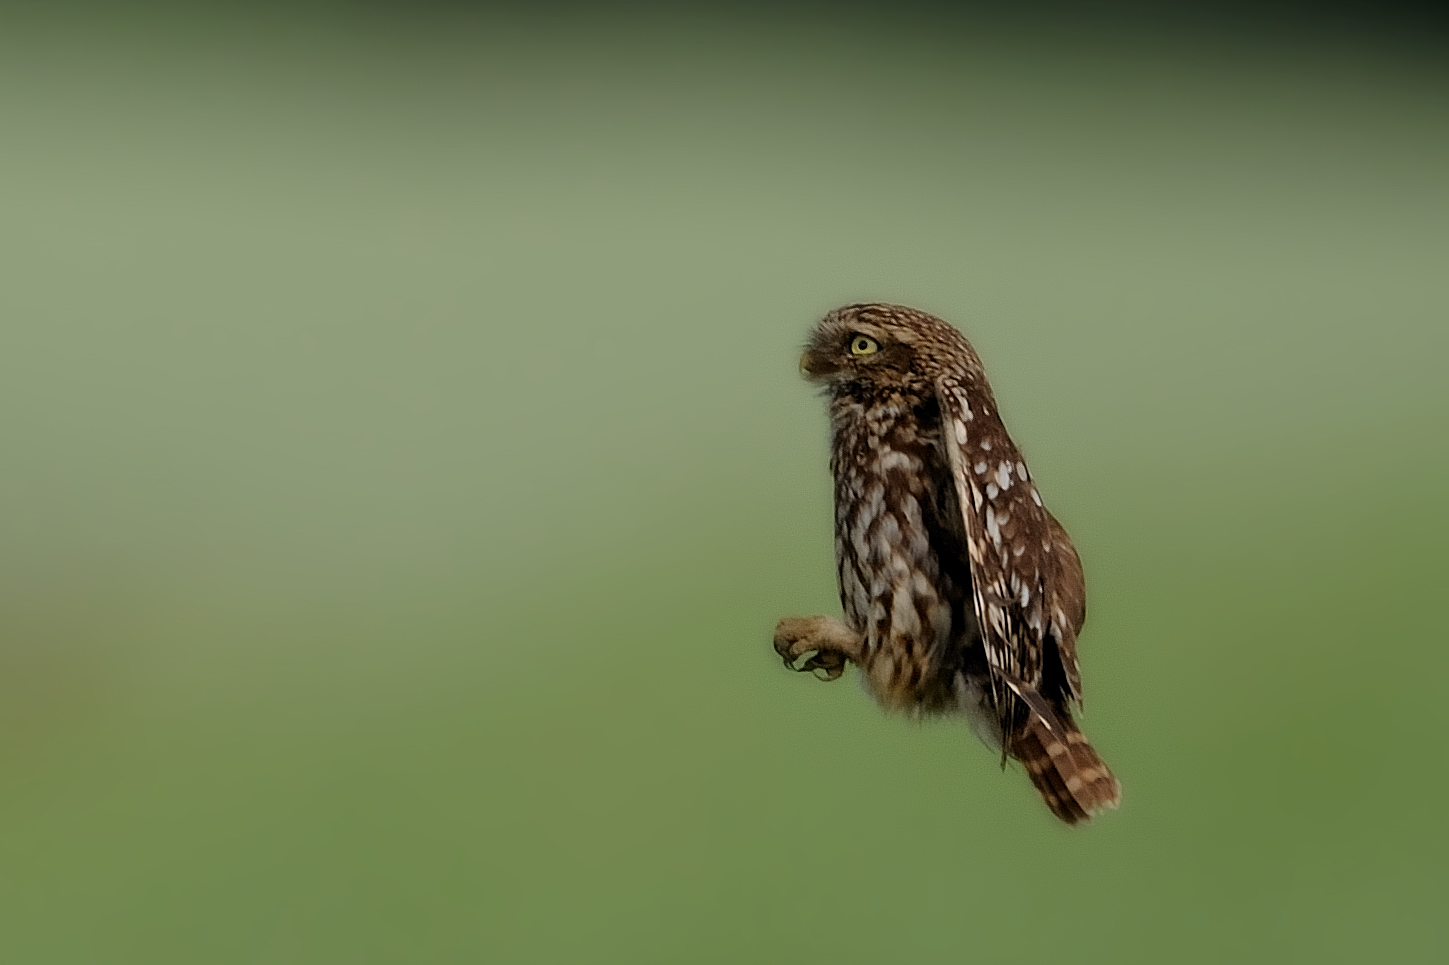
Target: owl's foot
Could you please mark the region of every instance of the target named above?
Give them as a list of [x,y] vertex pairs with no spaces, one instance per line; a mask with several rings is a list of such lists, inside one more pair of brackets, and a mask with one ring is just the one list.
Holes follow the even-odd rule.
[[778,623],[774,635],[774,648],[781,657],[786,667],[799,672],[812,672],[819,680],[830,681],[839,678],[848,662],[858,662],[861,656],[862,638],[838,619],[822,616],[800,618],[785,618]]

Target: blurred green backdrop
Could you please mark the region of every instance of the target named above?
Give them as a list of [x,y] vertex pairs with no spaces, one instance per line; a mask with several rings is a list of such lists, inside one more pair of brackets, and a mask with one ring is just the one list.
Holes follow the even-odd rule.
[[[1449,75],[1426,47],[1224,36],[1195,44],[1157,35],[815,13],[546,19],[340,6],[303,15],[211,6],[164,10],[97,8],[9,20],[0,36],[0,909],[0,960],[19,963],[706,962],[1443,960],[1446,903],[1444,554],[1449,283]],[[961,726],[884,718],[851,683],[826,686],[782,670],[767,643],[778,616],[835,610],[824,411],[794,370],[798,343],[824,310],[862,298],[901,301],[945,315],[973,338],[1044,491],[1081,546],[1093,595],[1084,648],[1089,730],[1125,783],[1125,807],[1082,832],[1057,828],[1020,773],[1003,774]]]

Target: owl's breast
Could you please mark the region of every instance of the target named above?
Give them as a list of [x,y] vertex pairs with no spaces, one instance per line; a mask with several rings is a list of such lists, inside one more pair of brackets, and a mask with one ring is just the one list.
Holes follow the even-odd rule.
[[832,466],[835,477],[837,570],[844,617],[865,639],[867,685],[883,705],[917,711],[947,710],[955,706],[953,684],[976,625],[969,600],[970,581],[962,519],[938,431],[918,420],[864,421],[854,430],[837,425]]

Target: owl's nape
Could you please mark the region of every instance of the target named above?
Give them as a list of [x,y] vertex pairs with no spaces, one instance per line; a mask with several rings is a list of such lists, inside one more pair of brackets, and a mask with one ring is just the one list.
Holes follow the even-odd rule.
[[1119,784],[1074,723],[1070,708],[1081,698],[1075,641],[1085,619],[1085,590],[1080,562],[1068,536],[1046,507],[1022,456],[1002,423],[980,362],[967,340],[940,319],[899,305],[847,305],[819,322],[800,361],[803,374],[826,385],[829,400],[836,513],[835,561],[844,620],[821,617],[783,619],[775,631],[775,649],[787,666],[836,680],[848,662],[860,669],[867,688],[883,707],[916,715],[963,715],[980,738],[1019,760],[1054,815],[1073,825],[1120,801]]

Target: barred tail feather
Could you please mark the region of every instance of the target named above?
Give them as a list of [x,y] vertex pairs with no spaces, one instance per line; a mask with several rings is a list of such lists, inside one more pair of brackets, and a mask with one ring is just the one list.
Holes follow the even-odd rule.
[[1052,812],[1064,822],[1074,825],[1088,820],[1098,811],[1117,807],[1120,802],[1120,784],[1090,744],[1084,734],[1066,717],[1055,731],[1038,714],[1032,713],[1024,732],[1013,744],[1012,752],[1023,764],[1032,782]]

